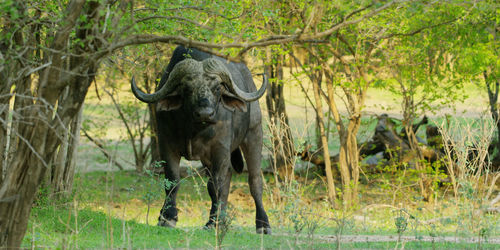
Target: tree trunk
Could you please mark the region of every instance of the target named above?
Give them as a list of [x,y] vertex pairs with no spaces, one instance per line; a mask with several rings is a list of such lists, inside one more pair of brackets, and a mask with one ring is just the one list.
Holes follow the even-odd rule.
[[80,132],[82,123],[83,105],[79,111],[77,116],[71,124],[71,135],[69,144],[68,153],[65,169],[63,176],[63,190],[66,195],[72,192],[74,176],[76,167],[76,158],[78,146],[80,142]]
[[82,119],[82,108],[70,123],[68,129],[62,132],[63,136],[64,136],[52,168],[51,175],[49,179],[50,183],[51,196],[56,199],[70,194],[72,190],[72,184],[76,166],[75,159],[80,137],[80,131]]
[[353,195],[351,187],[351,181],[352,175],[351,171],[352,167],[350,167],[351,162],[350,160],[351,156],[349,150],[353,150],[349,148],[349,140],[348,131],[345,127],[337,107],[335,100],[332,73],[327,77],[332,81],[327,84],[327,96],[325,96],[329,109],[333,116],[339,136],[340,145],[339,154],[339,169],[341,176],[343,193],[342,196],[344,203],[350,205],[352,202],[352,197]]
[[358,200],[358,195],[359,173],[359,153],[357,143],[357,135],[361,121],[361,116],[351,116],[349,122],[347,133],[348,133],[347,138],[346,146],[348,154],[348,160],[349,158],[348,164],[350,168],[351,176],[352,180],[350,184],[347,184],[351,186],[351,196],[350,200],[352,205],[357,204]]
[[274,170],[279,173],[280,178],[284,180],[290,180],[294,179],[294,160],[295,154],[293,138],[289,124],[288,116],[286,112],[285,101],[283,90],[283,70],[282,63],[284,57],[280,55],[275,57],[272,64],[266,66],[266,71],[269,75],[270,81],[266,97],[266,105],[267,105],[271,134],[272,156],[273,156],[272,163]]
[[[325,64],[321,70],[307,68],[292,52],[290,55],[306,74],[312,83],[315,102],[315,106],[311,101],[311,104],[315,110],[318,130],[317,135],[318,145],[321,145],[321,151],[323,155],[325,171],[327,179],[328,196],[331,204],[335,206],[336,198],[337,200],[332,168],[335,168],[332,163],[333,162],[330,156],[328,142],[328,131],[325,131],[324,121],[325,119],[323,114],[321,97],[322,93],[321,86],[325,69]],[[309,65],[321,65],[321,59],[310,50],[309,51],[310,53],[308,57]],[[339,156],[336,162],[339,166],[339,168],[346,166],[345,155],[344,151],[341,146]],[[328,91],[333,93],[333,86],[328,84],[327,85]],[[336,127],[339,131],[343,129],[342,123]],[[342,176],[341,180],[345,180],[346,176]],[[351,192],[348,189],[347,192]],[[330,107],[330,112],[332,108]]]
[[[156,105],[154,104],[148,104],[149,114],[149,125],[151,133],[151,140],[150,147],[151,157],[150,166],[154,167],[156,162],[161,161],[160,156],[158,136],[157,130],[156,109]],[[159,168],[153,168],[154,171],[157,172],[163,171],[163,168],[157,167]]]
[[25,233],[34,197],[39,186],[42,181],[46,171],[49,167],[47,163],[51,160],[52,153],[55,149],[55,139],[56,135],[46,122],[46,117],[50,117],[48,108],[26,107],[30,109],[33,125],[31,128],[20,131],[20,135],[23,139],[17,146],[17,152],[12,158],[9,166],[9,170],[0,190],[0,215],[0,246],[5,247],[14,247],[19,246]]
[[[483,75],[489,99],[489,103],[491,116],[496,125],[497,129],[497,133],[496,148],[500,150],[500,116],[498,108],[498,97],[500,84],[499,80],[494,78],[494,74],[489,74],[484,70]],[[498,152],[495,159],[492,160],[495,162],[500,162],[500,152]]]
[[319,127],[321,140],[322,150],[324,157],[325,170],[327,179],[327,185],[328,197],[331,204],[335,206],[336,198],[336,194],[335,185],[333,179],[332,168],[327,137],[325,131],[324,121],[324,117],[322,109],[322,102],[321,98],[319,85],[321,81],[321,77],[318,81],[312,83],[313,87],[314,97],[316,104],[316,112],[318,119],[317,119]]
[[5,80],[7,79],[6,72],[0,68],[0,186],[2,183],[6,172],[7,164],[6,166],[7,160],[7,153],[8,137],[9,115],[9,105],[11,97],[10,90],[11,84]]
[[[0,189],[0,239],[0,247],[12,247],[19,246],[26,230],[30,212],[35,195],[43,179],[56,150],[61,144],[61,134],[57,133],[68,126],[69,122],[77,115],[92,79],[90,76],[85,82],[81,77],[76,77],[70,89],[76,92],[72,99],[67,101],[57,109],[62,110],[63,116],[52,119],[54,110],[53,107],[56,99],[39,99],[35,105],[26,106],[24,110],[30,113],[23,121],[33,126],[26,126],[21,130],[19,130],[19,139],[16,148],[18,149],[9,162],[9,170],[3,183]],[[72,179],[71,172],[71,168],[68,171],[68,180]]]
[[[29,56],[39,56],[35,61],[29,58],[28,62],[40,62],[38,65],[25,65],[23,84],[16,83],[16,99],[20,97],[25,100],[17,100],[19,110],[14,106],[14,113],[20,118],[12,121],[12,143],[8,146],[16,149],[8,159],[8,170],[0,189],[0,248],[17,248],[21,245],[28,223],[29,216],[34,198],[54,156],[62,142],[63,135],[58,133],[66,130],[70,123],[80,110],[90,84],[94,78],[97,68],[97,61],[92,61],[86,56],[77,56],[81,54],[87,54],[99,44],[89,39],[85,40],[92,31],[100,31],[82,22],[86,21],[99,24],[99,3],[74,0],[69,2],[65,10],[60,23],[55,26],[52,34],[52,39],[45,44],[39,44],[36,39],[30,37],[38,33],[26,30],[15,32],[29,37],[25,40],[34,44],[28,44],[31,48],[46,47],[51,48],[35,55],[32,51],[25,54]],[[70,48],[71,33],[84,42],[78,46]],[[65,87],[70,92],[63,102],[58,102]],[[15,41],[14,48],[18,49],[25,45],[22,41]],[[25,11],[19,11],[21,18],[29,14]],[[81,14],[88,16],[86,20],[79,20]],[[16,51],[11,53],[11,58],[15,58]],[[21,10],[24,6],[22,2],[18,2]],[[30,66],[37,67],[36,71]],[[39,81],[30,81],[35,78]]]

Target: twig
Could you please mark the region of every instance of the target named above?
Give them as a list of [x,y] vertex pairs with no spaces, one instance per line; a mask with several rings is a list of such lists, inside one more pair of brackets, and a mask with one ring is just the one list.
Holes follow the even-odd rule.
[[103,144],[99,142],[89,135],[85,129],[83,128],[82,127],[82,131],[87,138],[97,146],[107,159],[115,165],[121,170],[124,170],[124,167],[114,159],[110,153],[106,150]]

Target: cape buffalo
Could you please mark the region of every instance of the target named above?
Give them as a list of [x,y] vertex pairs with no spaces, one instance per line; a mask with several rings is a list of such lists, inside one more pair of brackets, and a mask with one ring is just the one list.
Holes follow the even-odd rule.
[[191,160],[200,160],[209,173],[208,190],[212,202],[209,219],[205,226],[207,228],[213,227],[217,222],[217,211],[226,209],[232,172],[231,165],[236,172],[242,173],[243,167],[243,153],[247,166],[249,187],[256,206],[256,225],[257,233],[271,234],[271,230],[262,201],[261,154],[262,144],[261,111],[257,100],[265,93],[268,78],[264,75],[264,81],[261,88],[257,91],[250,71],[245,64],[229,62],[222,58],[191,48],[179,46],[175,50],[155,93],[146,94],[137,87],[133,77],[131,83],[133,94],[143,102],[156,104],[158,137],[161,158],[167,182],[165,186],[166,198],[160,213],[158,226],[174,227],[177,221],[176,195],[179,187],[179,162],[181,157]]

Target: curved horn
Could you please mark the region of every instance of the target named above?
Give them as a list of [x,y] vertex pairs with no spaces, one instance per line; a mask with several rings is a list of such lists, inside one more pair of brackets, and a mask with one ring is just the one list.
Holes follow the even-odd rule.
[[249,102],[254,101],[262,97],[266,90],[268,84],[267,75],[263,72],[263,83],[259,90],[255,92],[251,92],[249,93],[242,90],[237,86],[233,80],[229,71],[223,63],[218,60],[210,58],[204,60],[204,65],[205,69],[209,72],[218,72],[223,74],[219,74],[225,83],[231,83],[226,85],[230,91],[235,94],[240,98],[245,101]]
[[190,72],[200,71],[200,63],[192,59],[185,59],[175,65],[167,80],[159,90],[152,94],[148,94],[144,92],[138,88],[133,77],[131,81],[131,85],[132,91],[136,98],[144,102],[149,103],[153,103],[157,102],[165,97],[174,91],[177,86],[180,82],[180,78],[187,73]]
[[155,93],[149,94],[144,92],[136,86],[135,77],[132,77],[131,83],[131,87],[132,91],[136,98],[143,102],[148,103],[153,103],[157,102],[167,95],[171,92],[172,92],[172,88],[171,84],[167,84],[170,82],[168,81],[162,86],[160,90],[156,91]]
[[257,100],[261,97],[262,97],[266,90],[268,83],[268,79],[266,74],[262,72],[263,77],[263,81],[262,85],[258,91],[249,93],[241,90],[234,82],[235,81],[231,81],[231,91],[232,91],[239,97],[244,100],[249,102]]

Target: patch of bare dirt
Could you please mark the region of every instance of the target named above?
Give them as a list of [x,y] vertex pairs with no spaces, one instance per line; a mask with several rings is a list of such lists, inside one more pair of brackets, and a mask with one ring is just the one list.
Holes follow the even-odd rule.
[[[438,236],[434,237],[428,236],[401,236],[400,242],[405,242],[417,241],[426,242],[438,242],[461,243],[472,243],[472,244],[481,242],[482,243],[496,244],[500,244],[500,237],[491,237],[487,239],[480,239],[477,237],[466,237],[444,236]],[[341,243],[364,242],[398,242],[398,235],[343,235],[339,237]],[[333,235],[315,235],[314,238],[320,240],[328,242],[338,242],[337,236]],[[290,234],[284,234],[281,236],[293,236]],[[301,237],[306,237],[305,235]]]
[[[466,237],[444,236],[438,236],[434,237],[428,236],[401,236],[400,242],[420,241],[427,242],[438,242],[461,243],[472,243],[472,244],[481,242],[482,243],[496,244],[500,244],[500,237],[491,237],[487,239],[480,239],[477,237]],[[398,235],[343,235],[339,237],[341,243],[362,242],[398,242]],[[315,235],[314,238],[320,240],[328,242],[337,242],[337,235]],[[290,234],[283,234],[283,236],[293,236]],[[306,237],[305,235],[301,237]]]

